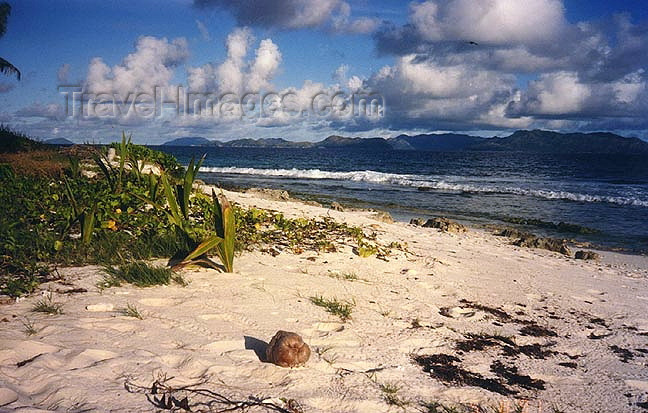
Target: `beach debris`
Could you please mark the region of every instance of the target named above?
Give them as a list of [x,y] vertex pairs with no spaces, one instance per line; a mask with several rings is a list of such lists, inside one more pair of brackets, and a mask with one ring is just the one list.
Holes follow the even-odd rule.
[[263,411],[268,411],[284,413],[304,413],[304,409],[299,402],[293,399],[275,397],[263,398],[256,396],[250,396],[238,399],[205,387],[205,382],[175,387],[168,384],[174,377],[167,378],[165,373],[161,373],[157,379],[149,386],[140,385],[128,380],[124,383],[124,388],[130,393],[144,394],[149,402],[160,411],[207,411],[215,413],[231,412],[236,411],[246,412],[253,408],[259,408]]
[[575,259],[586,260],[597,260],[601,259],[599,254],[592,251],[584,251],[580,250],[575,253]]
[[266,360],[281,367],[294,367],[303,366],[309,359],[311,351],[309,347],[297,333],[279,330],[272,338],[266,349]]
[[111,303],[99,303],[97,304],[88,305],[85,307],[87,311],[92,312],[106,312],[113,311],[115,306]]
[[463,225],[444,217],[439,217],[430,219],[424,222],[423,219],[417,218],[410,220],[410,224],[423,227],[430,228],[437,228],[443,232],[458,233],[462,233],[467,232],[467,228]]

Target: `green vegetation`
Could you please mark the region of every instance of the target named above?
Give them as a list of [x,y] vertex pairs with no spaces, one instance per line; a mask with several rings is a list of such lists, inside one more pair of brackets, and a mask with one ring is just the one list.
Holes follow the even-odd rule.
[[[386,259],[393,248],[404,249],[398,244],[382,246],[372,234],[365,234],[362,229],[337,222],[329,218],[288,218],[280,213],[253,208],[245,209],[230,203],[224,196],[213,191],[210,195],[192,189],[203,159],[192,161],[186,170],[180,167],[175,159],[132,142],[124,133],[120,142],[110,145],[115,148],[116,158],[108,160],[108,147],[81,145],[64,148],[52,148],[2,127],[0,131],[13,137],[0,154],[0,202],[4,207],[0,220],[0,293],[15,297],[31,293],[40,282],[53,279],[52,269],[58,266],[97,264],[112,268],[157,258],[170,258],[169,263],[179,267],[189,263],[195,263],[232,272],[235,254],[255,249],[274,255],[284,252],[299,254],[309,251],[318,253],[333,252],[347,246],[364,256],[363,250],[370,250],[377,258]],[[209,259],[210,255],[218,256],[222,267]]]
[[350,319],[355,304],[351,302],[343,302],[336,299],[326,299],[321,296],[314,296],[310,297],[310,301],[315,305],[323,308],[330,314],[338,316],[342,321],[346,321]]
[[34,305],[31,310],[33,312],[39,312],[48,314],[53,315],[63,314],[63,304],[58,302],[54,302],[51,293],[49,295],[38,300]]
[[25,329],[25,333],[27,336],[31,336],[37,334],[38,332],[32,321],[27,318],[25,318],[22,322],[23,325]]
[[34,150],[39,150],[46,149],[47,145],[29,138],[27,135],[12,130],[9,126],[0,124],[0,153],[13,153]]
[[355,273],[351,272],[336,272],[328,271],[328,276],[335,278],[339,280],[352,281],[358,281],[359,277]]
[[401,387],[394,383],[384,383],[379,385],[380,389],[383,393],[383,397],[385,401],[388,405],[393,406],[399,407],[404,409],[410,403],[398,396],[398,392],[400,391]]
[[182,285],[186,284],[181,275],[175,273],[170,269],[166,267],[153,266],[143,261],[137,261],[115,266],[105,266],[103,270],[107,275],[101,284],[105,287],[120,286],[122,282],[128,283],[140,287],[148,287],[158,285],[167,285],[172,281]]
[[129,303],[128,302],[126,307],[119,310],[120,313],[125,316],[130,317],[136,318],[143,321],[143,317],[137,308],[133,305]]

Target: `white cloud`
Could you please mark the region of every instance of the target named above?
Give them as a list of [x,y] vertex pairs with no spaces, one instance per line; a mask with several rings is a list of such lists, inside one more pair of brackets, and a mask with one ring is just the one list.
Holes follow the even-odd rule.
[[561,0],[482,0],[478,1],[468,0],[450,0],[444,1],[433,0],[414,4],[411,8],[411,21],[424,39],[431,41],[452,40],[472,41],[493,44],[529,44],[548,41],[558,38],[567,25],[564,15],[564,8]]
[[271,39],[265,39],[261,41],[256,51],[256,58],[251,62],[246,62],[249,46],[255,41],[250,28],[237,28],[226,39],[227,59],[219,65],[207,64],[200,67],[188,69],[188,79],[189,89],[194,92],[223,93],[234,93],[239,95],[250,92],[255,93],[271,87],[271,81],[276,74],[282,59],[281,53],[277,45],[273,43]]
[[541,76],[540,80],[531,82],[527,94],[531,97],[526,106],[532,113],[542,115],[562,115],[580,112],[591,93],[590,89],[587,85],[580,82],[577,74],[572,72],[556,72],[558,73],[545,74]]
[[[110,67],[99,57],[92,59],[88,69],[88,73],[84,83],[86,92],[96,94],[102,93],[117,94],[125,97],[132,93],[144,92],[152,94],[155,87],[168,88],[173,77],[175,68],[187,59],[189,54],[187,42],[184,38],[179,38],[169,41],[165,38],[146,36],[138,39],[135,46],[135,51],[124,58],[121,64]],[[168,90],[168,96],[172,96]]]
[[347,2],[341,2],[337,9],[337,14],[333,15],[331,19],[331,24],[333,31],[340,33],[357,34],[365,34],[373,32],[377,27],[380,22],[376,19],[367,17],[351,18],[351,8]]

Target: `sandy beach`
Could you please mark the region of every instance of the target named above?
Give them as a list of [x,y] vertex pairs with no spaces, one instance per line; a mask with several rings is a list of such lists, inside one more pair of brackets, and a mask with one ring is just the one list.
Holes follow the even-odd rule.
[[[226,192],[227,197],[240,205],[279,211],[290,217],[330,217],[376,234],[380,243],[407,242],[407,251],[394,250],[387,260],[355,255],[350,246],[335,252],[278,253],[245,252],[236,258],[234,274],[190,267],[181,272],[189,284],[142,288],[127,285],[101,290],[95,285],[104,277],[99,267],[59,268],[63,280],[40,285],[38,292],[17,302],[0,305],[0,411],[103,411],[140,412],[157,411],[139,386],[149,388],[156,379],[166,376],[168,386],[196,385],[241,401],[253,397],[282,405],[286,411],[343,412],[433,411],[434,402],[448,406],[467,404],[513,412],[516,405],[528,412],[641,412],[648,408],[648,258],[601,251],[601,261],[581,261],[548,251],[511,246],[510,240],[475,229],[458,234],[406,224],[381,222],[369,211],[341,212],[296,201],[264,199],[257,194]],[[289,369],[260,361],[258,354],[278,329],[299,333],[313,352],[305,367]],[[351,317],[345,321],[310,302],[314,296],[340,300],[353,306]],[[37,300],[50,293],[53,302],[62,303],[63,314],[47,315],[30,311]],[[120,310],[130,305],[137,308],[143,319],[125,316]],[[32,326],[36,334],[27,335],[25,324]],[[191,404],[200,396],[185,394]]]

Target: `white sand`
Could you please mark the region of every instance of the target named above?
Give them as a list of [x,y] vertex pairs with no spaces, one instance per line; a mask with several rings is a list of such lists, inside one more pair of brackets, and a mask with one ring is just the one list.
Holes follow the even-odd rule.
[[[648,349],[648,259],[603,252],[602,263],[578,261],[545,251],[508,246],[508,240],[473,230],[460,236],[400,223],[386,224],[372,219],[369,212],[338,212],[299,203],[258,199],[254,195],[226,192],[229,198],[243,205],[279,210],[290,216],[328,216],[378,232],[381,242],[408,242],[411,254],[396,251],[389,261],[355,256],[350,248],[337,253],[279,254],[245,253],[235,261],[235,273],[225,274],[210,270],[187,270],[184,274],[190,285],[148,288],[122,287],[100,291],[94,286],[102,276],[96,266],[60,270],[70,284],[52,283],[40,287],[51,292],[54,301],[64,303],[64,314],[55,316],[29,312],[39,295],[0,308],[0,411],[156,411],[143,394],[126,392],[125,380],[149,386],[160,372],[175,377],[170,384],[206,383],[201,386],[235,397],[259,396],[293,398],[309,412],[382,412],[403,410],[386,404],[380,384],[399,385],[398,398],[411,402],[403,409],[416,412],[420,401],[473,402],[488,406],[513,399],[477,387],[445,385],[412,362],[412,355],[444,353],[458,356],[464,369],[495,378],[489,367],[495,359],[518,367],[520,373],[545,381],[545,391],[518,389],[516,397],[530,399],[528,412],[551,411],[553,405],[566,412],[621,412],[644,411],[635,404],[648,401],[648,355],[635,349]],[[298,332],[314,351],[305,368],[287,369],[260,362],[253,349],[256,338],[267,342],[278,329]],[[499,347],[460,354],[454,344],[468,333],[509,335],[518,345],[555,342],[550,349],[558,353],[541,359],[501,356]],[[514,318],[533,321],[558,333],[558,337],[533,337],[520,335],[521,324],[460,303],[462,299],[503,310]],[[351,321],[344,322],[308,301],[314,295],[356,302]],[[115,311],[129,304],[136,306],[145,318],[141,321]],[[630,350],[634,358],[624,362],[609,347],[613,345]],[[349,281],[332,277],[331,272],[356,274],[361,280]],[[28,337],[22,323],[27,317],[39,331]],[[85,287],[86,293],[63,294],[66,289]],[[560,362],[575,362],[576,368],[560,366]],[[421,327],[411,328],[416,319]]]

